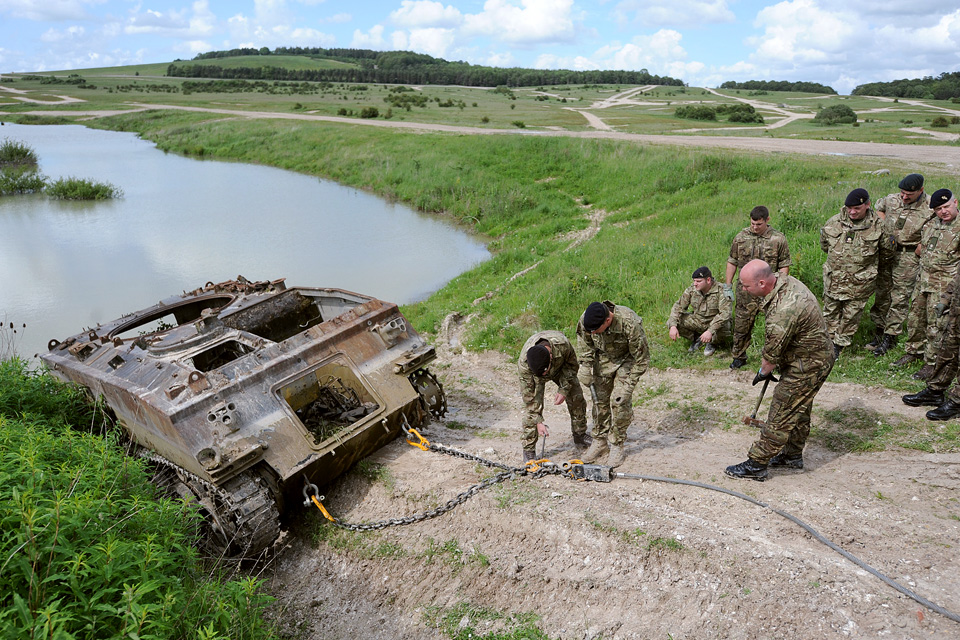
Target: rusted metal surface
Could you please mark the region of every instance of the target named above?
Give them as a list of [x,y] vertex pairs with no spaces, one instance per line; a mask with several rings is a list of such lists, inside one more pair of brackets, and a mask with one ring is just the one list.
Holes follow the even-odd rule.
[[436,357],[433,347],[425,343],[392,303],[340,289],[285,287],[283,280],[251,282],[243,279],[212,284],[166,299],[153,306],[77,334],[61,342],[53,340],[41,358],[56,376],[87,387],[94,396],[103,396],[133,441],[174,464],[193,484],[206,483],[215,488],[250,485],[250,477],[260,478],[282,514],[285,496],[298,492],[305,478],[321,486],[344,472],[355,462],[398,435],[402,422],[415,427],[423,424],[429,413],[440,414],[445,410],[442,388],[424,367]]

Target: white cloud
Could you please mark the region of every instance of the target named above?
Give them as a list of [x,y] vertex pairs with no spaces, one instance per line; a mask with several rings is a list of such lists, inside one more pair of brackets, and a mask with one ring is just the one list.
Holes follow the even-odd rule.
[[406,32],[402,31],[396,31],[391,34],[391,41],[394,50],[409,50],[409,41]]
[[84,5],[99,4],[99,0],[45,0],[41,2],[36,0],[1,0],[0,5],[0,14],[7,13],[13,17],[42,22],[81,20],[86,18],[87,14]]
[[667,25],[687,27],[697,25],[735,22],[735,16],[728,6],[726,0],[623,0],[614,7],[613,14],[619,23],[637,22],[649,26],[662,26]]
[[755,40],[757,46],[754,57],[772,64],[788,62],[795,65],[818,64],[829,62],[837,53],[856,47],[869,46],[870,40],[868,32],[856,15],[841,11],[833,12],[822,9],[812,0],[789,0],[764,8],[758,13],[755,24],[763,28],[765,33]]
[[383,37],[384,26],[380,25],[376,25],[365,32],[358,29],[354,31],[353,37],[350,47],[355,48],[384,49],[386,43]]
[[207,0],[198,0],[191,5],[190,10],[182,9],[178,11],[170,10],[164,13],[152,10],[133,14],[123,32],[131,35],[156,34],[177,37],[192,37],[208,35],[213,32],[216,25],[216,19],[210,10]]
[[320,19],[320,23],[324,23],[337,24],[349,22],[353,19],[351,14],[345,13],[339,13],[332,16],[325,18]]
[[448,51],[453,44],[455,39],[455,35],[453,31],[448,29],[434,28],[427,28],[425,29],[414,29],[410,31],[409,38],[409,45],[412,50],[425,53],[433,56],[442,58],[446,56]]
[[483,64],[488,66],[509,68],[510,67],[517,66],[513,56],[510,52],[500,53],[493,52],[483,62]]
[[520,0],[521,7],[507,0],[486,0],[483,11],[477,14],[464,15],[463,34],[469,36],[478,35],[491,37],[496,40],[518,45],[527,45],[546,43],[573,42],[575,35],[574,21],[571,13],[573,0]]
[[459,10],[452,6],[445,6],[440,2],[434,2],[430,0],[402,0],[400,9],[390,13],[390,20],[399,26],[409,28],[447,28],[456,26],[462,22],[463,18]]
[[539,69],[564,69],[580,71],[589,70],[596,70],[600,68],[598,64],[588,58],[581,56],[562,57],[551,54],[543,54],[538,56],[534,64],[534,68]]
[[41,41],[48,43],[55,43],[78,39],[83,37],[85,33],[85,29],[81,26],[71,26],[62,30],[50,28],[40,36]]

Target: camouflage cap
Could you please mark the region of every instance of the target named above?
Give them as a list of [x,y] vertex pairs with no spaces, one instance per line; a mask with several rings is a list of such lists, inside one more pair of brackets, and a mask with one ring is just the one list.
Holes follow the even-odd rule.
[[712,273],[707,266],[701,266],[694,271],[692,275],[692,279],[705,278],[712,278]]
[[935,191],[931,197],[930,204],[930,208],[934,210],[953,200],[953,195],[951,191],[947,189],[940,189]]
[[924,178],[921,174],[912,173],[904,177],[898,184],[898,188],[905,191],[918,191],[924,186]]
[[847,207],[859,206],[869,201],[869,194],[864,188],[857,188],[850,192],[845,199],[844,205]]

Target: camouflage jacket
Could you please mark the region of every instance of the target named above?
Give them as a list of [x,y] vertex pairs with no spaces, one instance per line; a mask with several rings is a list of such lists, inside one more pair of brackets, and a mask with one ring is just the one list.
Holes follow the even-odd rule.
[[947,224],[938,218],[934,218],[923,227],[921,242],[919,291],[929,293],[942,293],[957,273],[960,247],[960,224],[956,219]]
[[721,326],[732,319],[733,303],[723,293],[720,283],[715,281],[713,286],[704,294],[697,290],[695,286],[691,284],[681,295],[678,301],[673,305],[668,322],[668,327],[678,326],[680,315],[689,308],[694,319],[703,324],[708,326],[708,330],[715,334],[720,330]]
[[834,359],[833,347],[828,335],[825,321],[816,298],[805,285],[794,277],[780,275],[773,290],[762,300],[761,305],[766,317],[766,333],[762,354],[763,358],[774,364],[782,374],[802,375],[820,370],[823,364]]
[[[543,421],[542,415],[544,400],[545,385],[547,381],[553,381],[559,386],[558,392],[568,398],[574,385],[579,385],[577,378],[578,364],[574,347],[562,332],[553,330],[537,332],[527,340],[521,350],[518,362],[518,370],[522,395],[526,410],[523,420],[523,427],[534,426]],[[530,368],[526,359],[527,351],[541,340],[549,342],[551,353],[551,363],[545,376],[536,375]]]
[[847,207],[841,207],[841,211],[826,222],[820,233],[820,242],[822,250],[828,254],[823,267],[824,293],[835,299],[844,300],[867,299],[873,293],[878,270],[878,263],[881,239],[883,235],[882,222],[873,209],[868,209],[865,217],[858,221],[850,220]]
[[886,251],[891,252],[898,247],[908,246],[914,246],[920,243],[922,226],[934,215],[929,208],[930,195],[925,194],[915,202],[908,205],[904,205],[899,193],[885,196],[877,201],[874,208],[877,212],[884,214],[883,223],[884,241],[881,248]]
[[614,315],[611,325],[602,333],[592,334],[584,328],[582,314],[577,327],[577,357],[580,367],[600,376],[611,376],[622,367],[627,368],[627,383],[634,387],[642,374],[647,370],[649,362],[649,350],[641,318],[630,308],[604,301],[609,310],[613,311]]
[[739,270],[751,260],[756,259],[761,259],[767,262],[774,271],[791,266],[791,261],[787,241],[784,234],[769,227],[764,233],[759,235],[755,233],[748,227],[738,233],[734,239],[731,248],[728,263],[735,265]]

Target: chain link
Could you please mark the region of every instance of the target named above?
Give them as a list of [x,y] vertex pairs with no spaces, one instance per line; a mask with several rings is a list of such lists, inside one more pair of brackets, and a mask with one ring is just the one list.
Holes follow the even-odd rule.
[[461,504],[482,490],[511,479],[526,476],[536,479],[551,475],[563,475],[575,480],[572,473],[552,463],[545,465],[536,465],[520,468],[493,461],[440,444],[430,443],[428,448],[439,453],[476,462],[490,467],[504,470],[468,488],[444,504],[433,509],[409,516],[382,520],[370,523],[346,523],[334,518],[330,521],[337,527],[353,531],[370,531],[383,529],[388,527],[415,523],[445,514]]

